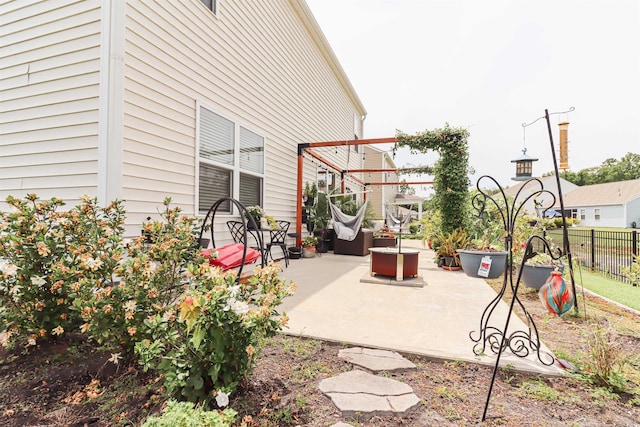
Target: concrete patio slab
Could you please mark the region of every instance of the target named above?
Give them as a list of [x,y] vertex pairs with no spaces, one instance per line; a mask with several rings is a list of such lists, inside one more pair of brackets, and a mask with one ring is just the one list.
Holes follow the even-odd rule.
[[[473,353],[474,342],[469,337],[470,332],[479,333],[481,316],[485,308],[496,296],[495,291],[482,279],[468,277],[461,271],[456,272],[441,270],[433,261],[433,251],[423,248],[420,241],[404,240],[403,247],[420,248],[418,273],[428,285],[421,287],[411,287],[360,282],[369,271],[369,256],[361,257],[328,253],[314,258],[293,260],[282,274],[284,278],[294,281],[298,288],[295,295],[286,299],[281,308],[291,318],[284,332],[292,335],[315,338],[365,347],[394,350],[403,353],[411,353],[444,360],[456,360],[494,365],[496,356],[488,349],[482,356]],[[532,354],[525,358],[517,357],[507,350],[502,354],[500,365],[528,372],[556,375],[562,375],[562,369],[556,366],[545,366]],[[500,301],[492,315],[490,325],[503,330],[509,306]],[[507,333],[529,329],[513,314]],[[541,352],[550,352],[543,344]]]
[[400,281],[396,280],[396,278],[377,275],[372,276],[368,273],[360,278],[360,282],[365,283],[379,284],[399,286],[416,287],[421,287],[425,286],[425,282],[421,276],[404,279]]

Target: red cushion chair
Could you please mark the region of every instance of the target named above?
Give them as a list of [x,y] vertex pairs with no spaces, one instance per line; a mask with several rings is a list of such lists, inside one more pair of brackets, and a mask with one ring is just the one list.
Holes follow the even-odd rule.
[[[210,265],[216,266],[221,268],[224,270],[228,270],[240,266],[242,262],[243,253],[245,246],[241,243],[233,243],[217,249],[208,250],[202,253],[206,256],[211,256],[215,254],[218,256],[210,258]],[[261,255],[259,251],[249,247],[246,248],[245,265],[255,262]]]

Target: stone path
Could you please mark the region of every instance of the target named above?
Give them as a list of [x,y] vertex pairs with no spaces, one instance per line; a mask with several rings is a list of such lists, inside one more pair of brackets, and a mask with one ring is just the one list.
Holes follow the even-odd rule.
[[416,369],[416,366],[411,362],[403,357],[398,353],[385,350],[371,349],[359,347],[354,347],[340,350],[338,356],[353,364],[372,372],[388,371],[390,372]]
[[[363,416],[401,416],[421,405],[420,400],[415,394],[410,386],[399,381],[376,375],[369,372],[391,372],[412,369],[416,369],[415,365],[396,352],[355,347],[341,350],[338,356],[366,370],[357,369],[323,380],[319,384],[319,389],[332,400],[344,417]],[[345,423],[337,423],[332,427],[342,427]]]

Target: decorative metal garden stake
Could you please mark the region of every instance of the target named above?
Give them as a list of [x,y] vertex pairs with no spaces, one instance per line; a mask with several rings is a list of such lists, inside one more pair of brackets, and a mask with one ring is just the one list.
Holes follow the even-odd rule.
[[[561,210],[563,226],[563,250],[557,249],[553,252],[547,240],[537,235],[530,236],[524,247],[524,254],[515,284],[513,282],[513,241],[517,218],[526,202],[532,199],[536,204],[536,209],[541,211],[543,216],[545,211],[554,206],[556,198],[554,194],[544,189],[541,181],[535,177],[524,183],[510,205],[501,186],[492,177],[483,176],[478,179],[477,185],[478,193],[471,202],[482,217],[489,200],[496,206],[502,219],[505,232],[505,249],[508,253],[507,264],[501,290],[485,309],[481,317],[479,334],[474,338],[474,330],[468,335],[476,343],[473,348],[475,354],[483,354],[487,346],[497,355],[481,421],[486,421],[489,403],[502,353],[508,348],[515,356],[526,357],[531,353],[535,353],[542,364],[550,367],[555,361],[554,355],[541,351],[541,345],[536,325],[528,312],[518,297],[518,291],[525,262],[537,254],[534,248],[534,243],[555,260],[567,255],[572,285],[572,294],[577,308],[577,300],[563,199],[548,110],[544,110],[547,124]],[[490,324],[491,316],[501,300],[507,288],[508,282],[513,293],[504,327],[502,330]],[[508,334],[508,328],[516,301],[524,314],[528,327],[525,331],[518,330]],[[497,185],[499,191],[490,194],[482,190],[480,183],[484,179],[489,179]],[[543,194],[551,195],[551,203],[538,201],[538,197]],[[570,305],[568,300],[560,304],[562,311]],[[523,128],[528,126],[543,118],[543,116],[528,124],[523,124]],[[502,195],[500,203],[493,197]],[[565,284],[564,291],[568,291]],[[568,111],[574,111],[573,107]],[[554,113],[563,114],[568,112]]]

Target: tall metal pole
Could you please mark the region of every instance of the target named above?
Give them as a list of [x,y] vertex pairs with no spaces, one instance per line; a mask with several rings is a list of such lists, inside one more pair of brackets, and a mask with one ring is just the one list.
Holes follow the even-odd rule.
[[579,305],[576,290],[572,260],[571,248],[570,248],[567,225],[564,206],[563,193],[561,189],[561,180],[560,182],[558,163],[556,157],[554,144],[548,109],[545,109],[545,117],[547,124],[552,157],[553,161],[557,187],[557,191],[559,198],[563,227],[563,250],[567,257],[573,294],[575,299],[574,308],[577,315],[579,312]]

